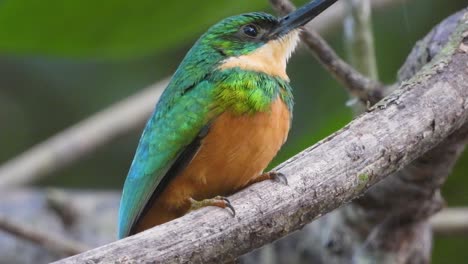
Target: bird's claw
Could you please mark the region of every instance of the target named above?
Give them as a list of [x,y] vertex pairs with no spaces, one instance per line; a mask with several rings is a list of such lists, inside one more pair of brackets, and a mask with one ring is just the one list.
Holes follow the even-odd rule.
[[197,201],[192,198],[190,198],[191,207],[190,208],[191,211],[194,210],[207,206],[215,206],[229,209],[232,214],[233,218],[236,214],[235,210],[231,203],[226,197],[221,196],[217,196],[215,197],[210,199],[206,199],[201,201]]
[[280,183],[284,185],[288,185],[288,182],[286,177],[283,173],[274,171],[270,171],[272,172],[269,172],[270,179],[276,182]]
[[234,208],[231,203],[230,200],[229,201],[226,197],[218,196],[219,198],[225,202],[225,206],[227,206],[224,208],[229,208],[231,211],[233,217],[235,217],[236,213]]

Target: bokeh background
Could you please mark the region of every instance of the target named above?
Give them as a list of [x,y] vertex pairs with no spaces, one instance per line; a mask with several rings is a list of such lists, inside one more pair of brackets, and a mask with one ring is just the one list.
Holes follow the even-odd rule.
[[[0,0],[0,164],[73,124],[171,74],[198,36],[210,26],[226,16],[246,12],[263,10],[271,13],[267,0],[190,0],[168,1],[90,0],[72,1],[50,0]],[[302,47],[293,57],[288,68],[296,100],[293,126],[289,140],[273,164],[277,164],[335,131],[351,120],[352,112],[345,104],[348,99],[347,94]],[[408,0],[400,4],[373,12],[373,24],[380,80],[391,84],[395,79],[396,73],[417,40],[422,38],[430,29],[444,18],[467,5],[467,0]],[[120,189],[123,183],[141,132],[140,128],[92,154],[81,161],[36,184],[40,186],[54,186],[85,189]],[[442,190],[449,206],[459,206],[468,205],[468,155],[464,154]],[[468,259],[467,237],[436,237],[432,263],[459,263],[463,259]],[[341,26],[332,26],[324,36],[344,58],[342,30]],[[294,1],[298,5],[307,1]]]

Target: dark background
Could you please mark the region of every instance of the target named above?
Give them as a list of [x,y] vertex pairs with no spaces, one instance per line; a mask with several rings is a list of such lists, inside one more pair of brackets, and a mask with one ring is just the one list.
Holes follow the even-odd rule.
[[[173,73],[178,64],[197,37],[211,25],[229,15],[260,10],[272,12],[266,0],[241,0],[165,1],[93,0],[70,1],[48,0],[0,0],[0,164],[67,127]],[[351,120],[352,112],[345,104],[348,98],[344,91],[304,49],[300,49],[293,57],[288,68],[296,100],[293,127],[288,142],[273,163],[277,164],[335,131]],[[417,40],[422,38],[430,29],[444,18],[466,6],[466,0],[406,0],[404,4],[373,11],[373,24],[380,79],[386,83],[394,82],[397,70]],[[141,128],[47,179],[37,185],[92,189],[120,189],[123,183],[141,132]],[[468,178],[464,178],[468,171],[468,155],[464,154],[442,190],[449,206],[462,206],[468,204]],[[460,263],[460,259],[468,259],[467,237],[436,237],[433,263]],[[340,55],[344,56],[341,27],[333,27],[325,36]],[[299,5],[306,1],[294,1]]]

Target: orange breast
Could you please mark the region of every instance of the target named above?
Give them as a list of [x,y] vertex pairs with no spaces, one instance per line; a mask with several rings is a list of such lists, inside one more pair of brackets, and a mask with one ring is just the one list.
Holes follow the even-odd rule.
[[156,200],[147,214],[140,219],[137,231],[143,230],[153,226],[166,222],[184,214],[189,208],[188,198],[199,200],[210,198],[219,195],[228,195],[246,186],[249,182],[262,174],[264,170],[277,153],[287,138],[290,125],[290,114],[284,102],[278,98],[272,104],[268,112],[261,112],[251,115],[236,115],[230,112],[226,112],[220,115],[212,125],[207,135],[202,141],[200,149],[186,168],[168,184],[166,188]]

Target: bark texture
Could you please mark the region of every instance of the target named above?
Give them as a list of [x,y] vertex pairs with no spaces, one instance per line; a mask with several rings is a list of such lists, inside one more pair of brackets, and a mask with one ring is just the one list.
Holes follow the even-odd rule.
[[[325,226],[338,223],[325,222],[320,231],[331,258],[327,259],[327,264],[342,255],[349,255],[348,249],[352,249],[351,259],[356,261],[400,256],[387,255],[380,257],[378,248],[387,248],[392,251],[399,249],[402,244],[394,245],[392,237],[404,236],[403,245],[408,244],[407,259],[413,257],[413,253],[429,249],[423,245],[419,250],[413,241],[431,241],[426,217],[441,207],[432,205],[426,210],[415,208],[419,221],[404,218],[406,209],[391,216],[401,214],[401,218],[382,217],[386,212],[377,209],[370,214],[364,210],[380,203],[378,192],[392,192],[398,196],[405,196],[405,192],[416,194],[415,199],[433,197],[434,202],[438,200],[437,192],[412,192],[412,187],[418,189],[416,182],[429,185],[433,190],[439,186],[427,177],[419,178],[386,177],[404,168],[417,159],[424,165],[425,153],[443,143],[452,142],[450,136],[468,122],[468,52],[467,46],[468,17],[465,10],[450,39],[436,58],[426,65],[411,79],[402,83],[398,89],[361,116],[339,131],[280,165],[277,169],[288,177],[289,187],[271,182],[261,182],[233,195],[230,199],[237,212],[236,218],[231,217],[228,212],[214,208],[204,208],[168,223],[133,236],[58,262],[56,263],[135,263],[139,262],[160,263],[220,263],[230,261],[241,255],[301,228],[306,224],[361,195],[369,188],[382,180],[391,181],[402,181],[403,192],[389,190],[383,185],[356,201],[353,205],[335,213],[342,214],[352,210],[348,217],[336,217],[335,221],[351,221],[349,226],[355,226],[356,236],[366,238],[362,244],[354,244],[355,248],[347,248],[345,242],[348,236],[340,233],[326,233],[336,229]],[[385,234],[386,226],[403,226],[396,234]],[[360,221],[379,221],[379,228],[367,230],[368,224]],[[389,243],[380,244],[380,235],[389,237]],[[390,205],[401,203],[400,199],[389,200]],[[453,157],[460,151],[454,147]]]

